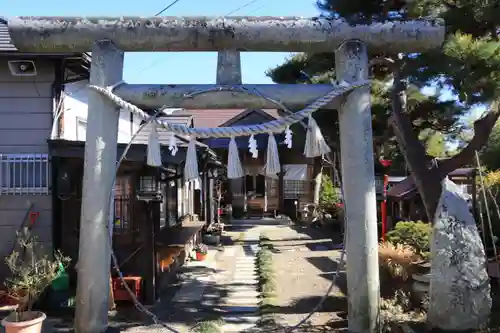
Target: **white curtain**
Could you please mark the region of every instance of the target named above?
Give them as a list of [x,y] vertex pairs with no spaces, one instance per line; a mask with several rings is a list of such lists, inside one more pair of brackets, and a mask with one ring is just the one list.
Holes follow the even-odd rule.
[[308,170],[307,165],[308,164],[287,164],[283,166],[284,170],[284,174],[283,179],[286,180],[305,181],[309,180],[307,170]]
[[[283,179],[287,180],[306,181],[311,179],[308,179],[308,168],[307,164],[284,164],[283,166],[284,174]],[[264,167],[254,166],[246,166],[245,169],[245,175],[263,175],[273,179],[279,179],[278,175],[266,175]]]

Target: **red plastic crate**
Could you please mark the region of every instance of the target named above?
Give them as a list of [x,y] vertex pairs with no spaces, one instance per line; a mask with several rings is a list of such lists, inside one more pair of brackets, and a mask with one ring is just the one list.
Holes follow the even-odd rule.
[[[115,301],[132,301],[132,299],[125,287],[122,283],[120,277],[115,277],[117,278],[113,278],[113,289],[114,297]],[[141,297],[141,291],[142,277],[132,276],[128,276],[123,278],[128,286],[132,291],[139,300]]]

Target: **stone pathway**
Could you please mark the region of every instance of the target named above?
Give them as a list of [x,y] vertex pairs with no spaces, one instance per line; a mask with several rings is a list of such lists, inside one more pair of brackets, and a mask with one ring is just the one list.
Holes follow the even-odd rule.
[[258,277],[256,269],[256,256],[259,249],[258,245],[260,233],[256,227],[246,232],[244,238],[245,244],[237,249],[235,261],[232,281],[226,285],[227,291],[227,297],[223,300],[223,304],[221,308],[225,310],[226,314],[222,318],[226,324],[222,327],[224,332],[241,332],[253,328],[260,319],[259,306]]

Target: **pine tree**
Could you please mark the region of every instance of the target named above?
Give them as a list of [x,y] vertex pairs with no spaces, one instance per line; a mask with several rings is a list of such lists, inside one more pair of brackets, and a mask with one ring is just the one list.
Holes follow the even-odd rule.
[[[474,153],[484,145],[500,113],[500,45],[498,35],[500,31],[500,1],[483,0],[319,0],[317,4],[323,15],[347,20],[353,24],[392,20],[407,20],[424,16],[436,16],[445,19],[447,36],[443,48],[420,54],[404,54],[400,56],[383,50],[369,50],[374,82],[372,86],[372,105],[375,151],[379,155],[397,155],[400,150],[409,167],[425,205],[428,216],[434,216],[441,190],[440,180],[448,173],[473,161]],[[334,53],[322,54],[297,54],[280,66],[269,71],[268,75],[276,82],[293,83],[310,81],[314,83],[323,82],[334,76]],[[475,136],[454,156],[437,160],[426,152],[425,145],[418,139],[423,130],[437,131],[449,137],[458,136],[464,129],[458,119],[479,103],[486,103],[490,110],[486,115],[474,123]],[[443,101],[439,97],[444,88],[459,99]],[[420,90],[426,86],[436,86],[436,94],[426,97]],[[330,123],[330,128],[335,128],[336,123]]]

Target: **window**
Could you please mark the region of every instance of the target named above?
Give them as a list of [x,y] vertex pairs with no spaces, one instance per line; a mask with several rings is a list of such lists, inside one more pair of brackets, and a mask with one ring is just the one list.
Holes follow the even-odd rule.
[[304,164],[290,164],[282,166],[285,171],[284,180],[284,199],[298,199],[301,197],[307,196],[310,192],[312,187],[312,167]]
[[309,181],[295,180],[284,180],[284,197],[287,199],[295,199],[308,194],[311,184]]
[[79,117],[76,117],[76,140],[79,141],[86,141],[86,132],[87,124],[86,120]]
[[169,226],[175,226],[179,217],[178,210],[178,195],[177,182],[171,179],[166,185],[166,194],[165,198],[166,202],[166,210],[168,214],[167,219]]
[[114,229],[121,231],[126,230],[131,228],[133,213],[132,209],[133,205],[132,184],[132,180],[130,176],[119,175],[116,179],[115,186],[115,196]]
[[154,193],[158,192],[158,182],[155,176],[141,176],[139,180],[139,191],[145,193]]
[[50,168],[48,154],[0,154],[0,195],[30,194],[50,194]]

